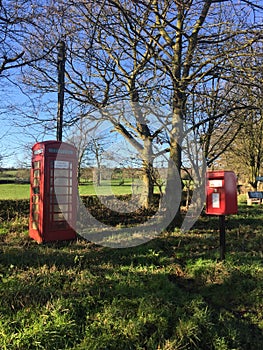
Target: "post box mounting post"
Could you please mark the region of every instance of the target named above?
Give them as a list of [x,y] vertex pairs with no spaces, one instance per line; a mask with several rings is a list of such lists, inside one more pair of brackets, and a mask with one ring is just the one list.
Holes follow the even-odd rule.
[[226,239],[225,232],[226,234],[225,225],[225,215],[219,215],[219,222],[220,240],[220,260],[223,261],[225,260],[226,246]]

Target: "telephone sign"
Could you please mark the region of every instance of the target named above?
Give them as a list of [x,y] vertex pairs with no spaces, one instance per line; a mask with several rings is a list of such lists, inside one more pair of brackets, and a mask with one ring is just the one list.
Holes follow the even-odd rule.
[[77,210],[77,157],[76,148],[70,144],[58,141],[45,141],[34,144],[33,149],[31,172],[30,189],[30,213],[29,236],[40,243],[44,242],[60,240],[67,240],[76,238],[76,233],[74,229],[76,224]]

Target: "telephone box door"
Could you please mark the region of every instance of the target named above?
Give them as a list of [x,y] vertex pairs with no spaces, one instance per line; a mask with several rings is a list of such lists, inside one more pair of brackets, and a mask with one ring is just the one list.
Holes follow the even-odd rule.
[[30,213],[29,236],[40,242],[74,239],[76,235],[75,229],[77,213],[77,159],[75,147],[66,143],[55,141],[46,141],[38,143],[33,146],[33,151],[31,173]]

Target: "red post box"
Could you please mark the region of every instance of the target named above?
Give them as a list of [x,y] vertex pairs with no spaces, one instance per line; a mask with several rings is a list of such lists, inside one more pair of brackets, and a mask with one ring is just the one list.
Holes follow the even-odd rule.
[[76,238],[76,233],[74,229],[76,224],[77,212],[77,157],[76,148],[69,144],[58,141],[47,141],[36,143],[33,147],[30,187],[30,211],[29,236],[40,243],[44,242],[60,240],[67,240]]
[[206,213],[213,215],[220,215],[237,214],[237,179],[235,174],[231,171],[208,171],[206,175]]

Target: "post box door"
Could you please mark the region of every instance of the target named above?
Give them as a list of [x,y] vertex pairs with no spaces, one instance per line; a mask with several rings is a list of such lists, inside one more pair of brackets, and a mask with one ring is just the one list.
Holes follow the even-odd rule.
[[224,177],[220,177],[222,178],[208,178],[207,183],[207,190],[206,188],[207,193],[206,208],[206,212],[212,214],[222,214],[222,216],[225,212],[225,188]]
[[206,213],[213,215],[224,215],[233,214],[237,213],[237,193],[236,178],[235,174],[231,171],[212,171],[207,173],[206,178]]

